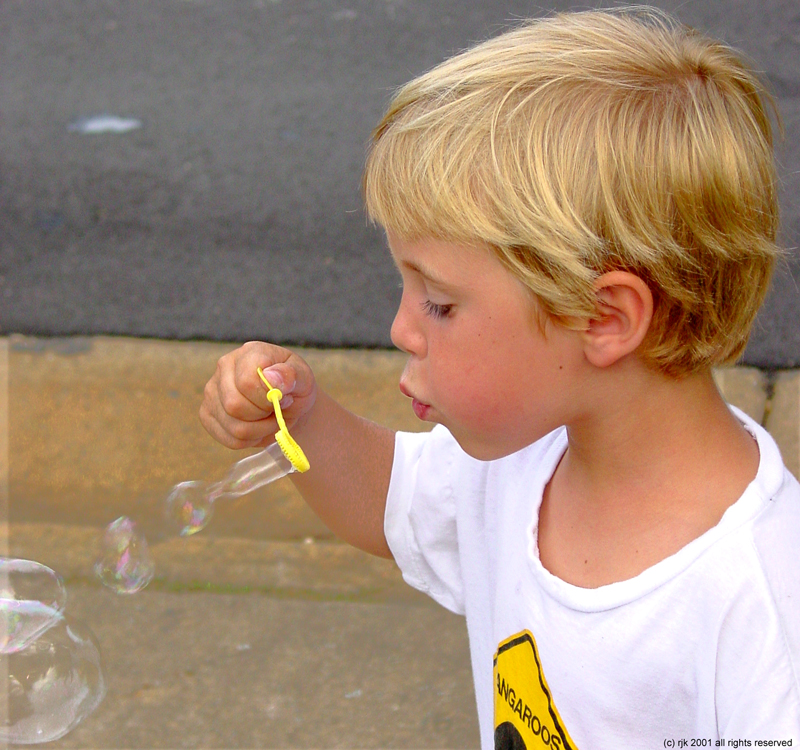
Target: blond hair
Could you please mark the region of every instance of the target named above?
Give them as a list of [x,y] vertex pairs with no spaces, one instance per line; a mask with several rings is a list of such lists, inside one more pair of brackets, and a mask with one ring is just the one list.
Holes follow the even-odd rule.
[[654,8],[562,14],[529,22],[453,57],[399,89],[372,136],[363,183],[368,217],[404,239],[434,238],[493,249],[503,264],[529,288],[547,314],[567,325],[591,319],[597,311],[593,281],[609,270],[627,270],[641,277],[653,292],[656,310],[640,356],[665,373],[680,375],[735,361],[744,350],[755,315],[764,298],[779,249],[776,244],[778,214],[771,127],[764,103],[773,101],[757,77],[730,48],[680,24]]

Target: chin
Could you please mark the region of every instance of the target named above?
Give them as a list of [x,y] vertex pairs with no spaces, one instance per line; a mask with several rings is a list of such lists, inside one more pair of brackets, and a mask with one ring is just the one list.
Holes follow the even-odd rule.
[[500,446],[492,446],[472,440],[462,438],[451,431],[451,433],[463,451],[472,458],[481,461],[491,461],[499,459],[512,454],[515,450],[504,449]]

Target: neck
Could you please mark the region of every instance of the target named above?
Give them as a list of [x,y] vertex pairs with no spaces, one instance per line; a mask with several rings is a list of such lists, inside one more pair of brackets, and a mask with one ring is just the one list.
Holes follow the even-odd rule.
[[595,413],[588,412],[568,426],[569,448],[561,467],[562,477],[570,480],[570,485],[595,506],[635,506],[639,514],[643,505],[658,513],[684,499],[695,512],[698,507],[698,494],[713,476],[711,487],[735,492],[734,486],[743,490],[756,473],[759,455],[755,443],[728,408],[714,383],[710,371],[677,380],[647,370],[637,363],[631,363],[627,375],[601,389],[602,399],[592,399],[602,407]]
[[540,508],[538,538],[541,563],[557,577],[579,586],[594,587],[630,578],[675,552],[716,525],[727,508],[735,502],[758,471],[758,447],[729,410],[708,372],[677,381],[636,369],[613,383],[613,374],[592,380],[591,400],[598,412],[584,411],[568,424],[568,449],[546,489]]

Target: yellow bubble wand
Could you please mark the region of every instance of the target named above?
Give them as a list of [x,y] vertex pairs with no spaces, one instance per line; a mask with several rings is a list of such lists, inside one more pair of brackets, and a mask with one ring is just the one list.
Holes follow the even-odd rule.
[[288,432],[279,403],[283,396],[282,392],[269,383],[261,367],[257,367],[257,371],[260,378],[267,388],[267,398],[273,405],[275,414],[279,429],[275,436],[275,440],[286,458],[298,472],[306,472],[310,467],[310,463],[300,447]]

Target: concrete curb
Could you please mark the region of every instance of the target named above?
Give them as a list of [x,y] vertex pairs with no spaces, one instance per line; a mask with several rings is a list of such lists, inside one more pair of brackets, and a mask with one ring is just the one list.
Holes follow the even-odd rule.
[[[439,608],[431,599],[407,585],[392,561],[375,557],[342,543],[308,540],[304,542],[209,537],[201,534],[193,537],[168,539],[150,547],[155,566],[155,575],[148,589],[172,592],[207,592],[237,594],[264,594],[280,598],[375,604],[392,603]],[[69,586],[76,584],[97,585],[93,570],[102,534],[96,527],[38,523],[12,523],[0,532],[0,544],[5,544],[11,557],[35,560],[57,571]]]
[[[0,340],[0,386],[7,379],[6,431],[8,488],[11,553],[54,563],[66,576],[87,577],[99,529],[120,515],[147,516],[178,481],[219,478],[241,454],[221,447],[206,434],[196,418],[203,387],[220,356],[238,345],[103,337],[56,339],[13,336]],[[423,600],[404,585],[392,565],[340,545],[307,507],[290,482],[282,481],[215,509],[213,522],[197,537],[157,545],[158,581],[183,586],[259,586],[265,590],[305,591],[314,596],[339,596],[356,600]],[[310,362],[322,386],[349,409],[395,429],[420,430],[429,427],[417,421],[397,386],[406,356],[398,352],[300,349],[299,353]],[[769,429],[778,441],[789,469],[800,475],[800,370],[775,373],[740,367],[714,373],[724,396]],[[243,560],[260,561],[255,567],[233,562]]]
[[[42,339],[12,336],[8,342],[10,410],[9,418],[11,521],[103,526],[123,513],[132,516],[167,495],[174,484],[192,479],[214,480],[222,477],[232,463],[246,454],[221,447],[203,431],[197,415],[205,382],[213,374],[218,358],[237,345],[194,342],[171,342],[101,337],[86,339]],[[297,350],[310,362],[321,385],[350,409],[397,429],[416,430],[422,429],[397,387],[404,360],[403,354],[383,351]],[[218,536],[300,541],[308,537],[330,539],[331,535],[306,506],[289,482],[279,482],[231,503],[221,504],[207,533]]]
[[[13,522],[103,526],[121,514],[131,515],[166,496],[175,483],[192,479],[216,480],[243,454],[222,448],[205,433],[196,417],[204,385],[215,369],[217,358],[237,345],[199,342],[171,342],[110,337],[51,339],[13,336],[0,340],[6,367],[8,409],[2,410],[9,427],[1,431],[7,444],[11,505],[8,518]],[[322,386],[349,409],[395,429],[418,431],[429,427],[416,420],[397,386],[406,357],[400,352],[298,349],[314,369]],[[777,440],[789,469],[800,476],[800,370],[769,373],[750,368],[735,368],[715,373],[724,396],[767,427]],[[310,512],[289,482],[280,482],[219,508],[207,533],[213,536],[278,540],[331,539],[330,533]]]

